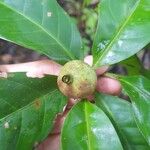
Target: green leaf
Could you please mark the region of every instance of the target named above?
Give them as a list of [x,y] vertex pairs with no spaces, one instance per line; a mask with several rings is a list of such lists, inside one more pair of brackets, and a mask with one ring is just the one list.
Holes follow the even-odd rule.
[[0,11],[2,15],[0,15],[0,38],[13,42],[20,45],[37,51],[48,56],[53,59],[65,62],[73,59],[80,58],[82,54],[81,49],[81,38],[77,29],[69,17],[63,9],[58,5],[56,0],[43,0],[45,1],[37,0],[0,0]]
[[96,105],[102,109],[107,115],[113,124],[115,128],[125,150],[149,150],[150,147],[148,145],[138,128],[135,122],[133,112],[132,107],[130,103],[124,100],[117,97],[99,94],[97,94],[95,99],[96,101]]
[[135,55],[119,63],[124,67],[125,67],[128,73],[128,75],[138,75],[143,73],[141,72],[143,68],[143,67],[140,61],[136,55]]
[[144,76],[149,79],[150,79],[150,70],[146,70],[142,64],[139,59],[136,55],[133,56],[119,63],[121,65],[127,70],[129,76],[130,75],[140,75]]
[[8,79],[0,79],[0,111],[0,150],[7,150],[11,149],[20,150],[29,150],[33,148],[33,145],[39,142],[45,138],[52,129],[54,120],[57,114],[62,111],[64,106],[66,103],[66,98],[57,90],[56,85],[56,78],[52,77],[48,77],[41,79],[28,79],[25,75],[21,74],[11,75]]
[[97,67],[104,65],[113,64],[125,59],[133,55],[143,48],[146,45],[150,42],[150,8],[150,1],[148,0],[103,0],[100,2],[99,9],[99,15],[97,31],[96,33],[94,42],[93,47],[94,65]]
[[142,75],[149,79],[150,81],[150,70],[143,69],[142,71]]
[[147,78],[140,76],[134,76],[132,77],[122,77],[121,76],[120,81],[124,89],[127,93],[131,99],[134,112],[137,124],[137,125],[146,139],[149,145],[150,145],[150,80],[147,79]]
[[113,126],[108,118],[102,110],[87,101],[82,101],[75,105],[66,118],[62,131],[61,139],[62,147],[63,150],[113,150],[122,150],[122,146],[115,130]]

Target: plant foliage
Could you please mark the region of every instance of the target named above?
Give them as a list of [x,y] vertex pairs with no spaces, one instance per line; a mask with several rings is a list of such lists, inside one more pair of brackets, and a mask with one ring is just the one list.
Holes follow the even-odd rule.
[[[150,87],[149,72],[145,70],[141,72],[143,69],[137,60],[135,54],[147,45],[150,41],[150,0],[100,0],[98,8],[98,22],[92,49],[94,61],[93,67],[97,68],[104,65],[111,65],[121,62],[127,69],[130,76],[120,76],[117,78],[121,83],[125,93],[130,98],[131,103],[117,97],[99,94],[95,94],[95,99],[96,105],[84,100],[82,100],[73,107],[66,118],[62,131],[61,138],[61,146],[62,150],[81,150],[124,150],[146,150],[150,149]],[[0,78],[0,150],[16,149],[17,150],[32,149],[35,144],[45,139],[52,129],[54,120],[57,114],[63,111],[63,108],[67,102],[65,97],[58,91],[56,83],[56,78],[52,76],[48,76],[41,79],[30,79],[21,73],[10,74],[7,79]],[[36,51],[47,56],[52,59],[57,61],[62,64],[71,60],[84,58],[84,52],[81,37],[76,26],[70,17],[59,5],[56,0],[0,0],[0,38],[17,44]],[[90,0],[84,0],[84,7],[90,4]],[[128,64],[133,63],[132,67]],[[140,76],[141,73],[145,76]]]

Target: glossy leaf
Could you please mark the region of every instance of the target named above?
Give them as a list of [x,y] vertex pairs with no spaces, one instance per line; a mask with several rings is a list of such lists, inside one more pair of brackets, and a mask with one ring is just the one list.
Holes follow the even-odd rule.
[[58,4],[56,0],[43,0],[45,1],[37,0],[0,0],[0,14],[1,12],[0,19],[0,38],[13,42],[20,45],[37,51],[48,56],[53,59],[61,61],[67,61],[73,59],[80,58],[82,54],[81,49],[81,39],[76,27],[75,26],[68,16]]
[[20,150],[29,150],[33,148],[34,144],[36,144],[40,141],[44,139],[52,129],[54,120],[57,114],[62,111],[64,106],[66,103],[66,99],[56,88],[56,78],[52,77],[48,77],[41,79],[30,79],[26,77],[22,74],[15,74],[17,75],[12,75],[7,79],[0,79],[0,111],[0,150],[7,150],[11,149]]
[[150,147],[148,145],[146,141],[139,130],[135,122],[133,113],[131,103],[117,97],[99,94],[97,94],[95,99],[96,101],[96,105],[102,109],[107,115],[113,124],[117,132],[124,148],[124,150],[149,150]]
[[150,146],[150,80],[147,79],[147,78],[140,76],[134,76],[132,77],[122,77],[121,76],[120,81],[124,89],[127,93],[131,99],[134,112],[137,124],[141,131],[144,136],[149,144]]
[[82,101],[73,107],[73,108],[69,113],[65,121],[62,131],[61,139],[62,149],[65,150],[115,150],[122,150],[122,146],[115,130],[113,126],[108,118],[103,111],[94,105],[86,101]]
[[125,59],[133,55],[143,48],[146,45],[150,42],[150,8],[150,1],[148,0],[102,0],[101,2],[100,0],[99,10],[99,14],[98,25],[93,47],[94,64],[96,67],[101,66],[108,64],[113,64]]

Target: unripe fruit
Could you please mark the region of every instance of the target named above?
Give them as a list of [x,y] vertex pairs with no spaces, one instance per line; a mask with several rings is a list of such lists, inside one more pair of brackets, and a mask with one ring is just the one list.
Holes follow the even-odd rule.
[[90,66],[82,61],[78,60],[74,60],[67,63],[61,68],[57,81],[58,86],[61,92],[65,95],[71,98],[85,98],[90,95],[92,95],[95,90],[97,81],[97,77],[94,69]]

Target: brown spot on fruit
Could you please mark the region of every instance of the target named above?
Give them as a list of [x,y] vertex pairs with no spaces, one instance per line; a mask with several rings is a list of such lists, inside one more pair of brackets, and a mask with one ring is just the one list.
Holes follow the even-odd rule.
[[95,90],[96,85],[97,81],[97,78],[95,70],[90,66],[82,61],[78,60],[74,60],[65,64],[62,68],[59,75],[57,80],[58,86],[61,92],[65,95],[71,98],[84,98],[92,94]]

